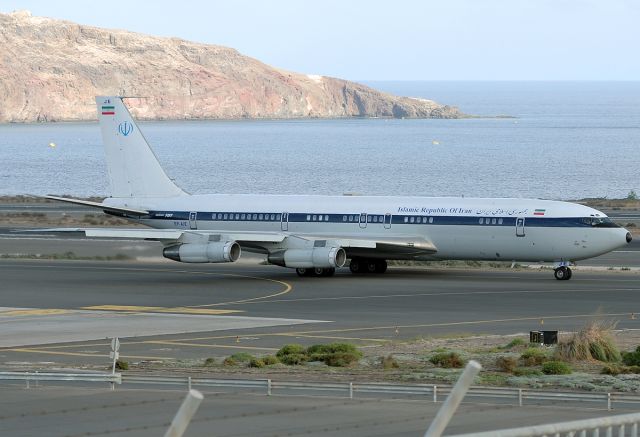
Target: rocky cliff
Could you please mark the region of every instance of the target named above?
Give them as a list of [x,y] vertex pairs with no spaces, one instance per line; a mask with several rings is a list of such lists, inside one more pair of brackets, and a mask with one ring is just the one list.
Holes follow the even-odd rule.
[[456,108],[439,104],[429,100],[393,96],[353,82],[328,77],[295,73],[274,68],[227,47],[195,43],[175,38],[161,38],[120,30],[107,30],[48,18],[34,17],[26,11],[0,15],[0,122],[15,122],[92,120],[97,117],[93,97],[97,95],[123,95],[148,97],[127,101],[135,117],[149,119],[351,117],[458,118],[464,115]]

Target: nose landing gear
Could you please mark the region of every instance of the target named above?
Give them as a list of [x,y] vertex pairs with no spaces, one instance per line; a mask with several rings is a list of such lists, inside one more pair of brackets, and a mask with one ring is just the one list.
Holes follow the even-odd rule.
[[554,277],[558,280],[569,280],[572,276],[572,271],[570,267],[564,266],[559,266],[561,267],[557,267],[554,271]]

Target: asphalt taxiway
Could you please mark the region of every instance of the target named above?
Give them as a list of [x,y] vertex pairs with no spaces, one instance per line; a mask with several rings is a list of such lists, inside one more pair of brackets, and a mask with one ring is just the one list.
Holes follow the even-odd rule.
[[290,270],[277,267],[241,264],[227,265],[184,265],[167,263],[22,260],[1,260],[0,265],[0,297],[3,306],[0,310],[0,360],[4,362],[50,361],[76,363],[103,363],[109,349],[107,337],[122,336],[122,356],[137,360],[186,359],[228,355],[239,350],[269,354],[286,343],[294,342],[306,344],[333,341],[348,341],[363,345],[373,345],[390,340],[458,334],[508,334],[536,329],[573,330],[595,317],[619,320],[618,328],[640,328],[640,276],[634,271],[576,271],[571,281],[556,281],[550,271],[392,268],[384,275],[354,276],[344,269],[331,278],[299,278]]

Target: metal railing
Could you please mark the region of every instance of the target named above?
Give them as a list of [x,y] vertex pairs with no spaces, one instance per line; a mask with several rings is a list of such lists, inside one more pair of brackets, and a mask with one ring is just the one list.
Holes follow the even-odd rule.
[[559,423],[491,431],[465,434],[460,434],[452,437],[536,437],[540,436],[576,437],[597,436],[601,435],[606,436],[611,436],[615,435],[621,437],[625,436],[638,437],[638,426],[640,423],[640,413],[634,413],[623,415],[613,416]]
[[[376,395],[407,397],[422,397],[435,402],[441,401],[450,394],[452,387],[448,385],[428,384],[410,384],[342,382],[313,382],[283,381],[268,379],[225,379],[178,376],[96,373],[19,372],[0,372],[0,381],[19,380],[26,381],[28,387],[31,382],[49,381],[103,382],[113,384],[139,384],[183,386],[187,389],[194,387],[209,387],[235,389],[248,389],[263,392],[270,395],[274,392],[307,392],[353,398],[359,395],[367,396]],[[517,405],[522,406],[528,403],[565,402],[573,402],[599,404],[611,411],[615,403],[640,404],[640,395],[630,393],[612,392],[567,392],[535,390],[520,388],[472,386],[466,394],[465,399],[495,399],[503,401],[511,401]]]
[[[252,379],[221,379],[172,376],[134,375],[129,374],[122,377],[123,384],[141,384],[182,385],[189,389],[194,386],[205,387],[248,389],[263,391],[270,396],[275,391],[303,391],[336,395],[352,398],[359,394],[366,395],[420,396],[437,402],[450,394],[452,386],[432,384],[401,384],[379,383],[339,382],[313,382],[281,381],[269,379],[256,380]],[[515,404],[522,406],[529,402],[575,402],[597,404],[601,405],[609,410],[613,408],[614,403],[640,404],[640,395],[616,392],[569,392],[534,390],[519,388],[490,387],[472,386],[466,394],[465,399],[472,398],[510,400]]]
[[65,381],[88,382],[97,382],[115,384],[122,384],[122,375],[119,373],[69,373],[47,372],[35,372],[0,372],[0,381],[14,381],[21,380],[26,382],[27,388],[29,388],[32,381],[36,384],[40,381]]

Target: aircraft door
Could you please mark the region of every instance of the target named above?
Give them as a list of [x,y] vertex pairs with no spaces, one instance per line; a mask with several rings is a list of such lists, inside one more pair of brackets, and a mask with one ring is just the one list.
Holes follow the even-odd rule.
[[386,213],[384,219],[384,227],[385,229],[389,229],[391,228],[392,216],[390,213]]
[[516,218],[516,236],[519,237],[524,237],[525,235],[525,218],[523,217],[520,217]]
[[283,212],[281,216],[281,230],[286,231],[288,230],[288,214],[287,212]]
[[190,229],[195,230],[197,229],[197,212],[190,212],[189,215],[189,221]]
[[362,228],[366,228],[367,226],[367,214],[365,213],[361,213],[359,217],[359,227]]

